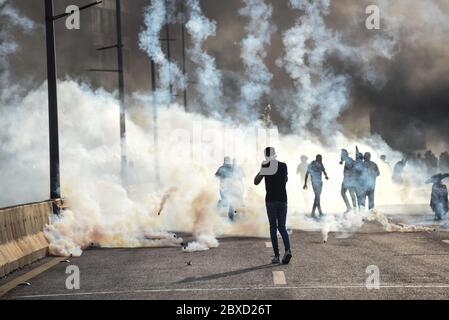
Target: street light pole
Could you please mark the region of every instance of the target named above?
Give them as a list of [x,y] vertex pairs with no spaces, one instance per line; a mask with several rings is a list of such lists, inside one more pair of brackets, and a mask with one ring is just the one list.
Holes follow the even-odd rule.
[[124,83],[123,51],[122,32],[121,7],[121,0],[116,0],[116,17],[117,39],[117,53],[119,94],[120,114],[120,135],[121,157],[121,172],[122,182],[126,185],[127,177],[127,161],[126,138],[126,113],[125,106]]
[[[47,65],[48,104],[49,128],[49,149],[50,171],[50,199],[53,203],[53,212],[58,215],[59,211],[59,206],[61,202],[60,175],[59,135],[58,122],[57,78],[56,56],[55,41],[55,34],[54,21],[64,18],[72,14],[67,12],[59,15],[54,15],[54,5],[53,0],[45,0],[45,19],[46,41]],[[79,11],[84,10],[102,3],[102,1],[101,0],[85,5],[79,8]]]
[[[182,62],[183,74],[185,78],[186,76],[186,60],[185,39],[185,19],[186,21],[185,12],[184,3],[185,2],[181,1],[181,6],[182,18],[183,20],[181,25],[182,47]],[[188,107],[187,92],[187,87],[188,83],[186,83],[183,92],[184,108],[186,112]]]
[[[171,42],[170,36],[169,21],[167,16],[166,33],[166,37],[165,42],[166,40],[167,58],[170,63],[171,61],[171,49],[170,40]],[[169,100],[169,104],[170,106],[173,101],[173,95],[174,93],[172,79],[169,79],[169,95],[170,95]]]
[[160,185],[160,176],[159,155],[159,149],[158,126],[158,110],[157,93],[156,72],[156,68],[155,63],[153,59],[151,59],[151,71],[152,93],[152,102],[153,124],[153,133],[154,153],[155,177],[156,183]]
[[61,198],[60,185],[60,174],[59,151],[58,115],[57,88],[57,77],[56,62],[55,41],[53,3],[53,0],[45,0],[45,15],[46,37],[47,62],[48,104],[49,128],[50,177],[50,200],[57,200]]

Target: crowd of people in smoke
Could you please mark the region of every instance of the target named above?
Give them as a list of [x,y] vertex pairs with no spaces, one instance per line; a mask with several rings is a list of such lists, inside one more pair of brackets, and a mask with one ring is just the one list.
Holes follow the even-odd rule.
[[424,154],[423,158],[421,154],[410,154],[395,165],[393,173],[393,180],[400,185],[404,183],[403,173],[406,167],[409,167],[416,172],[421,173],[430,178],[424,182],[427,184],[432,184],[432,189],[430,205],[435,215],[435,220],[441,220],[445,219],[449,210],[447,185],[443,184],[443,180],[449,177],[449,152],[446,151],[440,154],[439,159],[431,150],[427,150]]
[[[381,173],[376,163],[371,160],[371,154],[367,151],[364,155],[356,147],[355,158],[352,158],[346,149],[342,149],[340,165],[343,165],[343,179],[340,192],[346,207],[345,213],[364,210],[366,206],[370,210],[375,209],[375,200],[376,180]],[[430,205],[435,214],[435,220],[441,220],[445,218],[449,210],[447,186],[441,181],[449,177],[449,152],[443,152],[438,159],[433,152],[428,149],[423,156],[419,153],[410,153],[394,165],[392,179],[397,184],[404,184],[404,170],[409,167],[414,172],[418,172],[429,178],[425,183],[433,183]],[[239,207],[243,206],[244,180],[245,175],[242,168],[238,165],[236,159],[231,161],[231,157],[225,157],[223,165],[217,171],[215,175],[220,181],[220,199],[218,205],[220,209],[228,209],[229,220],[233,221]],[[308,191],[308,182],[310,177],[314,198],[311,216],[316,219],[316,210],[320,217],[324,216],[321,206],[321,196],[323,188],[323,175],[326,180],[330,179],[323,164],[323,158],[320,154],[309,164],[307,156],[302,155],[296,173],[304,183],[303,189]],[[391,167],[386,156],[382,155],[380,159],[384,165]],[[368,197],[368,206],[365,202]]]
[[395,164],[393,172],[393,180],[397,183],[401,184],[404,183],[403,174],[406,167],[409,167],[416,172],[426,174],[424,175],[431,176],[436,174],[439,172],[449,172],[449,152],[445,151],[440,154],[439,159],[431,150],[427,150],[423,156],[419,153],[410,153],[405,157]]
[[[288,181],[288,171],[286,163],[278,161],[275,148],[269,147],[264,150],[265,158],[254,180],[254,184],[258,185],[265,179],[266,195],[265,199],[268,218],[270,226],[270,234],[275,255],[272,261],[275,264],[279,263],[288,264],[292,257],[289,238],[286,226],[288,204],[287,199],[286,185]],[[343,179],[340,192],[346,207],[345,214],[354,211],[365,211],[366,201],[368,197],[368,209],[372,211],[375,207],[375,194],[377,178],[381,175],[378,165],[371,158],[370,152],[363,153],[356,147],[355,158],[351,157],[347,149],[342,149],[340,163],[343,167]],[[423,158],[418,154],[411,154],[397,163],[394,168],[392,179],[399,184],[404,182],[402,175],[406,166],[413,166],[414,169],[421,168],[427,176],[432,177],[424,182],[433,184],[430,205],[435,214],[435,220],[442,220],[446,217],[449,210],[448,191],[446,186],[442,181],[449,177],[449,173],[445,174],[436,172],[448,170],[449,166],[449,156],[447,152],[442,153],[439,160],[431,151],[427,151]],[[220,199],[217,207],[228,211],[229,220],[234,221],[237,209],[243,206],[244,179],[245,175],[235,159],[231,162],[231,157],[225,157],[224,162],[219,168],[215,175],[220,181]],[[314,161],[308,164],[308,156],[303,155],[296,172],[304,182],[303,190],[308,190],[308,182],[310,178],[314,195],[314,199],[311,216],[315,219],[317,209],[321,219],[324,215],[321,206],[321,195],[323,188],[323,177],[329,180],[323,161],[323,155],[317,155]],[[277,232],[282,236],[285,248],[285,255],[281,261],[280,256],[277,236]],[[389,166],[386,156],[382,155],[380,159],[385,165]],[[348,199],[348,192],[351,200]]]
[[[371,160],[371,154],[368,152],[362,154],[357,147],[355,159],[351,158],[347,149],[341,149],[341,158],[340,165],[344,165],[344,176],[341,188],[341,195],[347,208],[345,213],[355,210],[360,210],[366,207],[366,198],[368,198],[369,210],[374,209],[375,204],[374,199],[376,180],[380,173],[379,169],[376,163]],[[321,207],[321,194],[323,185],[322,176],[329,180],[329,178],[323,164],[323,159],[321,155],[317,155],[315,160],[308,164],[306,155],[301,157],[301,163],[298,165],[297,172],[301,177],[304,177],[304,190],[308,190],[307,183],[310,176],[315,197],[312,210],[312,217],[316,217],[317,208],[321,218],[323,214]],[[352,206],[347,196],[348,192],[352,201]]]

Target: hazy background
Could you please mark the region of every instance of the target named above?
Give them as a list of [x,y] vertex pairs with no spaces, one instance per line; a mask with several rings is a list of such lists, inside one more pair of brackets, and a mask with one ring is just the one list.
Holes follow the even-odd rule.
[[[332,11],[326,19],[328,26],[338,31],[349,41],[356,39],[369,41],[371,32],[365,29],[365,9],[368,4],[377,3],[382,5],[382,27],[389,26],[399,35],[396,53],[391,61],[379,60],[378,67],[386,73],[386,84],[381,88],[376,88],[358,80],[358,72],[336,60],[333,67],[354,77],[351,88],[351,104],[340,119],[348,134],[362,134],[378,133],[394,148],[403,151],[414,151],[432,147],[437,154],[447,148],[449,137],[449,111],[447,113],[449,80],[449,45],[448,32],[449,0],[403,0],[381,1],[339,0],[332,2]],[[58,67],[59,78],[70,77],[90,82],[94,87],[102,86],[109,90],[116,90],[116,74],[86,72],[90,68],[115,68],[115,51],[97,52],[95,48],[115,43],[115,0],[105,0],[101,8],[82,11],[81,31],[69,31],[65,29],[63,20],[56,23]],[[244,27],[247,20],[237,13],[244,3],[239,0],[205,0],[201,2],[206,16],[217,21],[217,36],[207,41],[208,52],[217,59],[217,65],[224,72],[225,95],[237,95],[239,90],[237,79],[244,73],[240,55],[240,41],[245,36]],[[20,49],[10,60],[12,67],[12,80],[26,87],[39,86],[45,78],[45,49],[43,0],[11,0],[13,4],[24,14],[38,23],[37,30],[30,34],[17,33]],[[148,56],[138,48],[138,34],[142,29],[143,10],[150,0],[123,0],[126,84],[128,94],[135,90],[148,91],[151,87]],[[277,116],[277,109],[282,107],[281,92],[287,92],[293,86],[284,69],[277,66],[275,62],[283,53],[281,33],[293,26],[300,12],[289,7],[287,0],[271,0],[274,9],[273,20],[279,30],[273,35],[266,62],[274,76],[272,83],[273,95],[263,99],[262,109],[267,102],[275,105],[274,120],[281,124],[281,130],[288,132],[289,128],[288,122]],[[171,42],[173,59],[181,61],[181,25],[170,25],[171,35],[176,41]],[[83,5],[92,2],[77,0],[55,0],[55,13],[62,13],[69,4]],[[189,100],[194,99],[195,92],[189,88],[188,92]],[[187,71],[193,70],[187,60]],[[190,39],[187,35],[187,48]]]

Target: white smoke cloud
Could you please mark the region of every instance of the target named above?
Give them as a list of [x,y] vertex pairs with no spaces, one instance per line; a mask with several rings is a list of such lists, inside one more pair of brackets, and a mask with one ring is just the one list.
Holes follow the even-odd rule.
[[[156,184],[154,177],[152,134],[153,128],[146,102],[137,102],[131,106],[127,126],[130,167],[129,172],[129,188],[124,189],[120,181],[120,146],[117,137],[119,130],[119,106],[113,95],[101,90],[95,90],[73,81],[59,81],[61,157],[61,179],[62,193],[71,208],[49,226],[46,232],[51,244],[51,253],[59,255],[80,254],[82,249],[92,244],[104,247],[129,247],[180,246],[182,239],[176,238],[170,231],[192,232],[197,241],[185,247],[186,252],[217,247],[216,237],[228,235],[268,237],[268,227],[264,205],[264,188],[253,186],[252,179],[259,169],[263,146],[267,144],[265,135],[257,134],[253,126],[235,126],[197,114],[186,113],[181,107],[174,105],[170,108],[160,110],[160,131],[161,185]],[[0,207],[24,201],[37,201],[48,198],[48,135],[45,129],[47,92],[45,84],[5,108],[0,108],[1,140]],[[289,199],[289,223],[292,228],[304,230],[321,230],[324,224],[310,221],[305,215],[311,209],[306,203],[313,197],[310,192],[300,191],[301,182],[294,172],[299,155],[293,150],[298,150],[312,158],[314,154],[322,153],[331,180],[325,183],[322,196],[323,210],[329,214],[337,213],[334,223],[328,228],[330,232],[342,229],[346,225],[338,213],[344,211],[344,205],[339,192],[342,179],[339,150],[325,147],[318,142],[298,135],[274,135],[269,143],[276,147],[280,160],[288,163],[290,174],[288,187]],[[219,197],[218,180],[213,176],[225,154],[236,157],[247,176],[243,179],[244,193],[244,207],[238,208],[237,222],[227,222],[227,213],[216,209]],[[378,182],[377,201],[378,205],[426,203],[428,194],[420,188],[408,187],[408,193],[401,195],[400,187],[391,182],[391,170],[378,162],[382,175]],[[391,150],[380,140],[357,141],[362,151],[372,151],[374,160],[386,153],[390,159],[398,159],[400,155]],[[334,136],[338,145],[346,146],[356,144],[339,133]],[[189,155],[192,127],[194,134],[194,158],[190,159]]]
[[328,138],[338,129],[337,118],[349,105],[351,79],[349,75],[337,72],[329,60],[332,56],[336,55],[346,62],[351,61],[359,66],[365,79],[372,83],[379,84],[383,79],[369,63],[375,58],[392,58],[395,38],[378,35],[370,42],[361,46],[350,46],[343,41],[341,34],[327,27],[325,19],[331,12],[331,0],[312,1],[304,0],[290,0],[290,4],[294,9],[301,10],[301,15],[294,26],[283,34],[283,41],[285,53],[283,57],[277,61],[279,66],[283,66],[293,81],[296,88],[295,94],[292,100],[293,105],[284,110],[285,118],[292,117],[292,123],[296,130],[304,130],[310,125]]
[[[153,155],[155,151],[150,138],[154,129],[146,108],[149,97],[145,95],[131,106],[127,124],[127,131],[130,165],[130,186],[125,190],[120,181],[119,105],[113,95],[102,90],[95,90],[84,84],[68,80],[59,82],[62,193],[70,207],[47,228],[46,233],[51,245],[51,253],[59,255],[80,255],[82,249],[92,244],[104,247],[177,246],[183,241],[170,232],[186,231],[194,234],[196,241],[186,246],[186,252],[216,247],[218,243],[216,237],[227,235],[268,237],[263,187],[253,187],[252,178],[259,169],[263,146],[270,144],[275,146],[280,159],[290,167],[289,192],[289,225],[295,229],[308,230],[322,230],[324,236],[333,231],[352,230],[361,221],[349,222],[338,214],[344,211],[344,204],[339,193],[342,177],[339,151],[322,145],[311,136],[299,135],[280,135],[269,142],[250,125],[237,126],[199,114],[187,113],[175,105],[160,112],[160,149],[162,186],[154,181]],[[0,107],[0,206],[48,198],[48,141],[46,108],[47,104],[46,84]],[[304,19],[304,24],[289,31],[284,40],[293,52],[288,51],[293,74],[299,83],[316,92],[305,94],[313,108],[316,101],[343,106],[347,97],[346,78],[334,74],[325,67],[325,50],[317,48],[308,52],[305,47],[306,37],[312,37],[313,19],[327,11],[317,5]],[[205,107],[214,110],[220,98],[219,73],[212,58],[202,51],[204,40],[215,33],[215,24],[202,16],[198,1],[190,1],[191,15],[188,25],[194,41],[193,51],[198,54],[199,72],[204,70],[197,88],[207,94]],[[331,180],[325,183],[323,191],[323,209],[332,215],[321,224],[304,216],[310,209],[306,202],[313,195],[298,190],[302,182],[293,173],[300,155],[295,150],[308,155],[322,154]],[[239,209],[238,220],[231,225],[217,208],[218,194],[218,182],[213,175],[220,163],[223,155],[236,156],[246,175],[244,182],[244,207]],[[406,193],[391,182],[391,169],[379,164],[382,176],[379,180],[377,203],[381,205],[425,203],[427,198],[423,188],[408,187]],[[382,141],[374,137],[368,141],[356,141],[362,151],[371,151],[375,160],[382,154],[387,154],[390,159],[399,159],[401,155],[393,151]],[[164,16],[157,2],[153,2],[154,8],[149,9],[148,27],[154,22],[158,27],[164,23],[153,19]],[[356,143],[339,132],[334,132],[335,145],[347,147]],[[309,54],[310,66],[304,67],[299,62],[307,60],[294,60],[294,51],[302,58],[306,50]],[[148,46],[154,54],[158,53],[155,38],[150,34]],[[332,122],[337,112],[328,112],[321,115],[323,121]],[[313,77],[319,71],[326,71],[320,77],[317,86]],[[194,142],[193,159],[189,158],[191,137]],[[304,70],[309,72],[309,77],[301,75]],[[325,30],[317,30],[322,38]]]
[[166,103],[170,103],[173,98],[170,95],[170,85],[173,86],[174,94],[176,93],[176,90],[181,90],[185,88],[186,84],[186,80],[182,72],[176,63],[169,61],[161,46],[161,38],[164,38],[161,34],[162,29],[166,23],[172,22],[175,18],[173,16],[174,12],[172,6],[166,7],[166,0],[152,0],[151,5],[146,8],[144,15],[144,19],[145,29],[139,35],[139,45],[157,65],[158,71],[159,88],[157,94],[159,102]]
[[[20,27],[24,31],[29,32],[35,28],[35,24],[32,20],[27,17],[23,15],[15,8],[9,3],[5,0],[1,0],[0,3],[0,16],[8,19],[9,23],[9,27],[14,26]],[[8,25],[4,26],[7,27]]]
[[270,45],[271,41],[271,35],[276,32],[276,28],[271,21],[273,10],[272,6],[267,4],[264,0],[244,0],[245,6],[239,10],[239,14],[249,18],[250,20],[245,28],[247,34],[241,43],[241,55],[245,68],[245,79],[242,85],[240,101],[238,107],[240,112],[253,112],[254,107],[256,107],[263,95],[270,93],[270,86],[269,84],[273,77],[273,75],[263,61],[267,56],[266,47]]
[[196,65],[195,76],[196,74],[196,84],[195,86],[199,96],[198,101],[204,111],[208,113],[223,114],[222,101],[222,74],[217,68],[215,58],[211,56],[203,49],[204,43],[208,38],[216,35],[216,22],[210,20],[204,16],[201,9],[199,0],[187,0],[187,5],[189,9],[189,18],[187,22],[186,27],[192,39],[193,45],[189,52],[190,58]]

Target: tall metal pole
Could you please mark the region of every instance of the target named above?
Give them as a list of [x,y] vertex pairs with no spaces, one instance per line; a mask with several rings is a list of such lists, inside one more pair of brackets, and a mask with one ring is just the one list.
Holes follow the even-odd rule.
[[126,185],[127,177],[127,161],[126,138],[126,114],[125,105],[124,82],[123,50],[122,33],[121,6],[121,0],[116,0],[116,17],[117,39],[117,48],[118,70],[119,95],[120,113],[120,134],[121,156],[121,172],[122,182]]
[[[182,27],[182,62],[183,74],[185,78],[186,76],[186,60],[185,41],[185,24],[186,20],[184,15],[185,11],[184,7],[184,3],[185,2],[181,1],[181,11],[183,16]],[[188,84],[186,83],[183,93],[184,105],[185,110],[186,112],[188,107],[187,92],[187,86]]]
[[61,198],[60,183],[59,143],[58,120],[57,82],[56,58],[55,45],[55,41],[53,4],[53,0],[45,0],[46,34],[47,63],[48,101],[49,129],[50,176],[50,200],[56,200]]
[[155,69],[156,67],[153,59],[151,59],[151,70],[152,92],[152,101],[153,123],[153,135],[154,149],[155,179],[157,184],[161,183],[160,182],[160,174],[159,159],[159,155],[158,126],[158,109],[157,100],[156,93],[157,95],[156,71]]
[[[166,38],[167,56],[168,61],[171,61],[171,53],[170,40],[171,42],[170,35],[168,14],[167,12],[166,21]],[[173,101],[173,86],[172,81],[173,80],[169,79],[170,83],[169,84],[169,92],[170,96],[169,101],[170,105]]]

